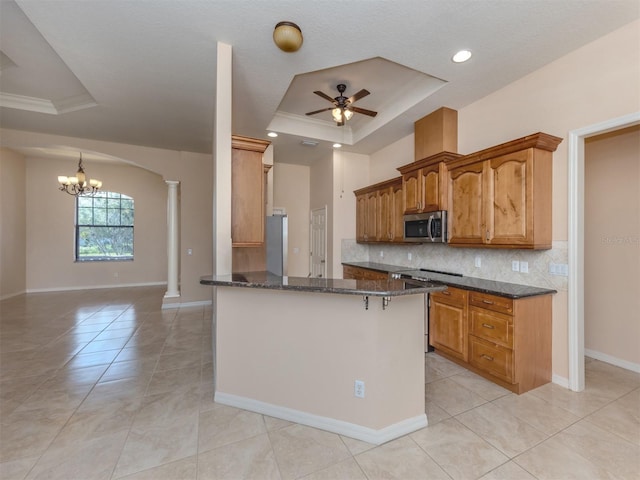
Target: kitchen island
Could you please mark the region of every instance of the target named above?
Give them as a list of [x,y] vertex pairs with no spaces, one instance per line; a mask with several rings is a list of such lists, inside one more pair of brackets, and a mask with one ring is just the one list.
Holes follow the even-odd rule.
[[424,367],[424,326],[425,298],[429,292],[445,290],[447,286],[401,280],[350,280],[275,276],[265,271],[230,275],[202,277],[199,283],[214,286],[214,357],[216,402],[319,428],[376,444],[380,444],[426,426]]

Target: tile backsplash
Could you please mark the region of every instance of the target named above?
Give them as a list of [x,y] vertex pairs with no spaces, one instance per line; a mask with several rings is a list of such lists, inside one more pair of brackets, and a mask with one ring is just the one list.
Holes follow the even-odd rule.
[[[373,262],[412,268],[425,268],[458,273],[467,276],[567,291],[567,276],[549,274],[550,265],[566,265],[568,261],[567,241],[553,242],[552,249],[539,251],[502,249],[460,248],[439,244],[425,245],[359,244],[353,239],[343,239],[342,246],[342,262]],[[514,260],[520,265],[524,262],[528,264],[528,273],[512,270]],[[476,262],[479,257],[480,266],[476,268]]]

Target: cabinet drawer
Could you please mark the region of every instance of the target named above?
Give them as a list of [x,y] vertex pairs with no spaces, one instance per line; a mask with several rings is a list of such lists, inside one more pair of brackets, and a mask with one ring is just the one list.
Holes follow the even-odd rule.
[[513,320],[511,316],[492,312],[485,309],[471,306],[470,309],[470,333],[476,336],[501,345],[508,348],[513,348]]
[[447,290],[442,291],[438,292],[434,292],[430,293],[431,297],[435,300],[444,303],[455,305],[466,305],[467,301],[467,291],[451,287],[448,287]]
[[469,299],[469,304],[475,306],[510,315],[513,314],[513,300],[508,298],[488,294],[477,292],[470,292]]
[[476,337],[473,335],[469,335],[469,363],[474,366],[509,383],[514,383],[513,370],[514,356],[512,350],[486,341]]

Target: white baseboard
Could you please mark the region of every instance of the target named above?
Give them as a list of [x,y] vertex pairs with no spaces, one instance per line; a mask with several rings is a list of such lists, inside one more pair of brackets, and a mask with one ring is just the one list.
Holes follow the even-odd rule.
[[124,288],[138,287],[149,286],[166,286],[168,282],[150,282],[146,283],[137,283],[125,284],[105,285],[89,286],[67,287],[60,287],[40,289],[27,289],[25,293],[35,293],[58,292],[70,291],[87,290],[101,289]]
[[562,377],[556,374],[552,374],[552,383],[556,384],[565,388],[569,389],[569,382],[568,378]]
[[197,301],[191,302],[177,303],[163,304],[161,308],[162,310],[169,309],[174,309],[190,307],[205,306],[212,305],[212,300],[206,300],[204,301]]
[[640,364],[617,358],[610,355],[585,348],[584,352],[585,356],[607,363],[629,370],[640,373]]
[[248,398],[222,392],[216,392],[214,398],[216,403],[227,405],[267,415],[343,435],[373,444],[379,445],[427,426],[427,420],[426,413],[391,425],[379,430],[373,429],[352,423],[271,404]]
[[7,294],[3,296],[0,296],[0,301],[4,300],[17,296],[27,293],[26,289],[22,291],[16,292],[15,293]]

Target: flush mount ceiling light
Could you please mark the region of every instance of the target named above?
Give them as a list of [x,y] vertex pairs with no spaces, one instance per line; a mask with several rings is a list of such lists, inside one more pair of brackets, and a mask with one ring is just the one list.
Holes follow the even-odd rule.
[[460,63],[465,62],[471,58],[472,54],[469,50],[460,50],[452,57],[452,61],[456,63]]
[[273,39],[275,44],[284,52],[295,52],[300,48],[303,42],[303,38],[301,30],[295,23],[287,21],[283,21],[276,24],[273,34]]
[[101,181],[94,179],[89,179],[88,185],[82,162],[82,155],[81,152],[76,175],[72,177],[62,176],[58,176],[58,181],[60,185],[59,189],[64,192],[74,196],[91,196],[96,194],[102,185]]

